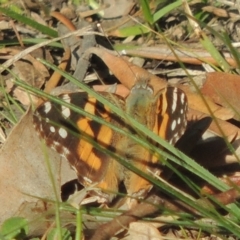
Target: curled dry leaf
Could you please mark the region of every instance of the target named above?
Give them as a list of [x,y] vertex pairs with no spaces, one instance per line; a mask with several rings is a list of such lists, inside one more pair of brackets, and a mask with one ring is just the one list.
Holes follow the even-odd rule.
[[117,56],[110,53],[110,51],[107,51],[103,49],[97,48],[90,48],[87,52],[86,54],[94,54],[101,58],[108,67],[110,70],[121,83],[129,89],[131,89],[135,83],[137,77],[140,77],[144,79],[149,79],[149,83],[153,86],[154,90],[155,93],[159,91],[161,89],[167,86],[167,82],[163,79],[156,76],[150,73],[144,69],[133,64],[129,62],[120,56]]
[[[204,97],[205,100],[206,101],[204,102],[200,95],[196,93],[193,93],[188,86],[181,86],[183,85],[179,86],[187,95],[188,99],[189,108],[196,110],[199,112],[204,113],[209,115],[207,116],[214,114],[215,117],[220,119],[222,120],[226,120],[231,119],[234,115],[233,111],[230,109],[223,107],[220,106],[214,103],[210,98]],[[205,102],[209,105],[208,106],[211,110],[211,112],[209,112],[208,108],[207,108]]]

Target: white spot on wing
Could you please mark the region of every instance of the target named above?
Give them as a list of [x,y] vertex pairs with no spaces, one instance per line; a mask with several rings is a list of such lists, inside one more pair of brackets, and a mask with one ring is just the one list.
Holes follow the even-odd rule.
[[62,109],[62,113],[63,117],[68,118],[69,117],[71,112],[69,108],[64,106],[62,106],[61,109]]
[[39,118],[39,116],[40,116],[38,111],[37,111],[33,113],[35,114],[34,115]]
[[181,103],[184,104],[185,102],[185,94],[183,92],[181,95]]
[[63,147],[62,151],[63,149],[63,154],[65,157],[70,154],[70,152],[68,148],[64,147]]
[[[63,116],[63,117],[67,118],[69,117],[71,112],[69,108],[65,106],[61,106],[61,112]],[[67,103],[70,103],[71,102],[71,98],[70,98],[69,94],[65,94],[60,97]]]
[[173,137],[173,139],[177,140],[178,139],[179,139],[180,134],[179,133],[175,133]]
[[52,105],[50,102],[46,102],[44,105],[44,111],[46,114],[49,113],[50,109],[51,111]]
[[69,94],[66,94],[62,95],[62,98],[65,102],[70,103],[71,98],[70,98]]
[[65,139],[67,136],[67,131],[65,129],[61,128],[59,128],[58,132],[61,137]]
[[181,118],[179,117],[177,121],[178,126],[181,122]]
[[174,120],[171,125],[171,130],[174,131],[176,127],[177,122],[175,121],[177,120]]
[[177,101],[174,100],[172,106],[172,112],[175,112],[176,110],[177,105]]
[[53,145],[58,146],[60,145],[60,143],[56,141],[53,141]]
[[172,98],[173,96],[172,108],[172,112],[175,112],[177,107],[178,96],[177,91],[178,93],[178,89],[176,88],[174,88],[173,94]]
[[55,132],[55,128],[52,126],[50,126],[50,131],[54,133]]

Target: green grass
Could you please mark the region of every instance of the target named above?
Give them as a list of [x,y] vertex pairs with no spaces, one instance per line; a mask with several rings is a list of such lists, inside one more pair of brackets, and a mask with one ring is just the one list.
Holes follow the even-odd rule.
[[16,113],[17,112],[21,114],[21,116],[24,112],[24,110],[23,106],[12,97],[11,94],[7,93],[4,87],[0,87],[0,91],[3,96],[4,96],[4,100],[1,105],[2,109],[0,112],[0,115],[1,119],[5,119],[6,120],[14,126],[17,122],[18,122],[19,118]]
[[[199,194],[200,187],[190,178],[181,172],[172,164],[174,163],[181,166],[194,175],[204,180],[221,191],[227,190],[229,187],[193,160],[166,142],[151,131],[130,117],[126,115],[123,111],[92,90],[84,84],[79,82],[66,72],[60,71],[57,67],[42,60],[40,61],[51,69],[58,71],[67,79],[107,106],[116,114],[120,116],[126,116],[130,124],[146,138],[137,137],[109,123],[102,119],[85,112],[77,106],[70,105],[56,97],[52,96],[30,86],[21,81],[17,76],[14,76],[16,85],[20,86],[30,93],[34,93],[66,106],[77,113],[83,115],[109,127],[118,132],[127,136],[143,147],[150,149],[158,155],[162,156],[161,161],[169,160],[163,163],[173,170],[178,177],[198,195],[201,200],[204,197]],[[174,221],[170,221],[169,224],[186,228],[196,228],[200,231],[206,231],[219,236],[229,235],[233,234],[236,238],[240,238],[239,218],[240,214],[238,203],[232,204],[225,206],[219,203],[216,204],[227,212],[223,216],[210,205],[205,204],[182,191],[175,188],[171,185],[159,179],[153,178],[150,174],[141,172],[133,165],[126,161],[122,157],[117,155],[100,145],[93,139],[85,137],[92,143],[94,147],[108,154],[127,168],[146,178],[154,184],[160,191],[165,193],[175,199],[177,199],[198,210],[200,216],[198,219],[190,214],[170,212],[166,209],[161,213],[164,215],[174,215],[178,217]],[[66,203],[61,203],[56,199],[56,227],[48,235],[48,239],[54,239],[55,234],[61,235],[61,239],[80,239],[82,233],[84,214],[89,214],[95,217],[98,222],[99,220],[113,218],[120,213],[115,209],[104,210],[99,208],[82,207],[77,209]],[[142,0],[141,2],[144,24],[138,24],[130,28],[122,29],[122,36],[136,35],[151,33],[159,20],[167,14],[181,6],[181,1],[174,1],[173,3],[167,4],[162,8],[154,13],[152,13],[147,1]],[[21,238],[28,235],[28,227],[29,223],[25,219],[19,218],[13,218],[6,221],[2,226],[0,230],[0,236],[6,239]],[[9,9],[0,8],[3,13],[29,26],[33,27],[38,31],[45,34],[49,37],[56,37],[56,31],[38,24],[34,21]],[[205,34],[204,37],[199,41],[202,45],[212,56],[219,64],[218,71],[223,71],[228,72],[233,70]],[[18,108],[23,109],[11,95],[5,93],[5,100],[7,104],[3,117],[7,118],[12,124],[16,124],[17,120],[14,111],[11,107],[16,104]],[[64,227],[60,216],[62,211],[66,211],[74,214],[76,229],[74,236]],[[227,35],[218,33],[212,31],[212,33],[224,43],[240,67],[239,58],[239,54],[237,50],[233,48]],[[198,20],[204,27],[206,19],[201,12],[197,14]],[[213,220],[215,223],[214,229],[200,219],[205,218]],[[152,141],[156,142],[168,151],[160,149],[151,143]],[[210,196],[206,196],[213,202],[216,201]],[[166,39],[166,44],[171,44],[170,40]],[[34,43],[30,38],[25,40]],[[181,67],[187,71],[183,63]],[[58,47],[61,46],[57,44],[52,47]],[[150,218],[147,218],[148,221],[154,221]],[[5,45],[7,43],[1,42]]]
[[[151,139],[168,149],[169,153],[156,148],[155,146],[143,139],[130,135],[122,130],[115,127],[102,119],[100,119],[87,113],[75,106],[68,104],[61,100],[31,88],[18,81],[15,81],[18,85],[43,96],[48,98],[53,101],[57,101],[60,105],[65,105],[80,114],[86,115],[87,117],[110,127],[122,134],[128,134],[127,137],[134,139],[137,143],[154,151],[160,156],[162,156],[180,165],[212,185],[221,190],[225,190],[229,188],[215,177],[212,174],[175,148],[154,134],[149,130],[128,116],[128,120],[130,120],[132,126],[133,126],[140,132],[142,132]],[[116,155],[107,149],[105,149],[92,139],[88,139],[94,146],[96,148],[108,154],[113,157],[127,168],[146,178],[152,182],[157,188],[171,196],[184,202],[190,206],[198,210],[202,216],[215,220],[219,225],[220,230],[222,227],[240,237],[240,228],[236,226],[237,224],[236,220],[239,215],[238,207],[233,204],[231,207],[219,206],[232,213],[234,219],[229,219],[222,216],[214,209],[209,209],[209,205],[204,205],[180,191],[165,183],[158,180],[147,174],[140,171],[120,157]],[[121,116],[125,115],[122,111],[95,92],[83,84],[79,83],[67,73],[61,72],[62,75],[96,98],[104,104],[111,108],[112,111]],[[199,190],[197,185],[188,178],[180,173],[175,168],[175,171],[188,186],[192,187],[194,191]],[[56,70],[56,67],[43,61],[46,64]],[[205,230],[207,228],[200,225],[201,229]],[[186,220],[184,226],[186,227]],[[171,165],[171,162],[167,163]]]
[[11,18],[16,20],[22,23],[35,29],[43,34],[45,34],[51,37],[57,37],[58,35],[56,31],[39,23],[34,20],[30,19],[32,18],[27,17],[22,14],[20,14],[9,9],[0,7],[0,12],[6,15]]

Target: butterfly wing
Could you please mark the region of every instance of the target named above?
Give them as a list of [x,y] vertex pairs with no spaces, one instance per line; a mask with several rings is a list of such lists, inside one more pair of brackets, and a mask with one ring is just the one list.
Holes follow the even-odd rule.
[[154,126],[153,131],[162,138],[174,145],[183,134],[186,128],[187,124],[187,111],[188,107],[186,94],[180,89],[175,87],[168,87],[160,92],[157,102],[156,113],[156,117]]
[[[48,146],[54,149],[68,160],[73,169],[76,171],[79,181],[85,186],[93,185],[105,189],[110,189],[113,191],[117,191],[120,177],[115,170],[121,167],[116,161],[111,161],[109,156],[107,154],[95,147],[93,142],[97,142],[98,146],[105,148],[109,148],[110,145],[113,151],[114,149],[114,131],[109,127],[103,124],[101,124],[72,110],[66,106],[57,104],[46,100],[41,106],[39,106],[36,110],[33,116],[33,120],[34,126],[41,138],[43,138]],[[111,113],[111,111],[95,98],[91,97],[86,93],[78,93],[65,94],[60,97],[67,103],[77,106],[79,109],[83,109],[88,113],[101,118],[120,127],[122,124],[121,119]],[[124,105],[124,100],[115,94],[113,103],[117,103],[119,105]],[[105,195],[105,199],[112,198],[111,196]],[[106,92],[101,95],[107,96]]]
[[[177,88],[171,87],[166,88],[159,92],[155,97],[151,91],[147,84],[142,84],[140,81],[140,84],[136,85],[127,100],[126,101],[128,112],[134,112],[135,109],[138,109],[137,113],[138,121],[142,123],[162,138],[172,144],[173,144],[183,135],[187,122],[186,116],[187,106],[187,98],[183,91]],[[137,144],[130,160],[134,166],[146,174],[151,169],[158,176],[161,170],[158,163],[158,158],[156,155],[152,155],[149,150],[142,147]],[[130,171],[125,171],[124,183],[127,188],[128,193],[135,196],[140,196],[142,197],[151,189],[152,185],[148,180]],[[129,146],[133,145],[135,144],[130,142]]]
[[[95,142],[103,148],[107,148],[125,158],[143,172],[147,172],[148,169],[157,162],[156,156],[152,156],[148,150],[139,145],[133,140],[127,136],[115,132],[109,127],[81,114],[74,112],[69,107],[48,101],[39,106],[33,117],[34,126],[38,133],[45,141],[48,146],[54,149],[68,160],[70,164],[76,172],[79,180],[85,187],[91,185],[114,192],[118,191],[119,182],[123,180],[128,193],[137,196],[144,196],[152,186],[150,182],[138,175],[130,171],[125,169],[116,161],[109,156],[103,151],[98,149],[92,142]],[[173,144],[180,138],[184,131],[187,123],[186,117],[187,105],[186,95],[179,88],[169,87],[160,92],[157,97],[153,96],[153,92],[149,86],[140,82],[132,90],[126,101],[126,107],[124,99],[116,95],[112,95],[113,98],[106,93],[101,94],[111,102],[119,106],[138,121],[167,141]],[[114,125],[120,128],[129,129],[125,124],[121,118],[114,114],[109,109],[96,99],[90,96],[86,93],[73,93],[60,96],[66,103],[74,105],[92,115],[97,116]],[[100,195],[104,197],[107,201],[111,201],[115,194],[105,194],[101,191]]]

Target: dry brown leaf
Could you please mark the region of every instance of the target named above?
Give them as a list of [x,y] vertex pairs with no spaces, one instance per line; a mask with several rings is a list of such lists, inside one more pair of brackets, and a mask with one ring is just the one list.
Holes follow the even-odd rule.
[[155,93],[167,86],[167,82],[163,79],[156,76],[150,73],[144,69],[133,64],[129,62],[123,58],[119,56],[116,56],[112,54],[104,49],[96,48],[90,48],[87,52],[87,54],[92,53],[96,55],[103,60],[110,70],[121,83],[129,89],[131,89],[135,83],[137,78],[149,79],[149,83],[153,86],[154,90]]
[[212,13],[219,17],[225,18],[229,17],[228,18],[230,17],[231,18],[237,18],[240,16],[237,14],[226,10],[226,9],[214,7],[215,6],[206,6],[202,8],[203,11]]
[[11,91],[9,90],[14,89],[13,92],[14,97],[25,106],[29,106],[32,102],[35,106],[36,105],[38,101],[38,97],[34,96],[35,95],[30,94],[21,88],[17,87],[15,89],[15,86],[12,80],[8,79],[7,81],[6,79],[6,85],[7,91]]
[[193,93],[188,86],[179,85],[178,87],[182,89],[187,95],[189,107],[190,108],[202,113],[205,113],[211,116],[212,114],[213,113],[215,117],[220,119],[222,120],[226,120],[231,119],[234,115],[233,111],[230,109],[223,107],[220,106],[216,104],[210,99],[206,97],[204,97],[205,100],[207,104],[211,110],[211,112],[209,112],[208,108],[207,108],[205,103],[202,99],[197,93]]
[[[228,73],[217,72],[213,72],[211,73],[207,73],[207,77],[202,89],[201,90],[202,93],[210,98],[216,103],[231,109],[231,105],[236,112],[240,112],[240,104],[239,106],[240,98],[240,76]],[[240,119],[240,115],[235,113],[235,118]]]
[[[29,53],[28,55],[24,57],[24,60],[20,60],[14,63],[14,67],[11,69],[14,74],[23,81],[32,86],[37,87],[35,88],[40,88],[48,77],[49,77],[49,73],[46,67],[41,63],[35,59],[32,55],[35,55],[37,57],[42,57],[43,53],[40,49],[34,52],[31,56]],[[28,106],[32,103],[36,103],[37,102],[37,98],[35,96],[28,93],[20,87],[16,87],[12,82],[12,78],[15,78],[10,73],[6,78],[7,91],[10,92],[9,91],[13,90],[13,93],[17,100],[21,102],[23,105]],[[10,56],[12,56],[20,52],[20,50],[9,48],[1,50],[6,54],[6,53]]]
[[31,11],[30,14],[32,19],[36,21],[36,22],[45,26],[47,26],[47,24],[45,18],[44,20],[42,16],[33,11]]
[[134,0],[120,0],[122,1],[116,0],[104,0],[103,3],[104,4],[109,7],[104,9],[104,19],[111,19],[111,20],[115,18],[120,18],[120,17],[128,15],[132,9],[135,4],[136,4]]
[[122,240],[159,240],[163,239],[163,238],[157,228],[150,223],[133,222],[132,224],[131,222],[128,231],[128,236]]
[[49,162],[52,170],[54,182],[57,189],[58,199],[60,199],[60,188],[62,184],[76,178],[74,171],[71,170],[67,162],[61,160],[58,154],[49,149],[43,147],[43,145],[38,138],[33,128],[31,111],[27,111],[29,112],[23,117],[12,131],[6,141],[1,150],[0,157],[0,206],[1,204],[0,213],[0,224],[6,219],[15,215],[19,211],[22,204],[30,203],[35,204],[39,199],[56,199],[47,166],[46,158],[49,158]]
[[[30,63],[33,65],[36,71],[39,72],[40,76],[45,77],[49,77],[49,73],[46,67],[41,63],[34,58],[38,58],[36,57],[42,58],[44,57],[48,61],[52,62],[52,59],[49,53],[40,49],[35,49],[35,50],[30,53],[32,54],[28,54],[22,57],[23,61]],[[5,54],[5,59],[8,58],[10,58],[18,54],[22,51],[21,49],[9,48],[2,48],[4,49],[0,49],[1,59]],[[31,82],[32,84],[34,83],[34,86],[39,86],[42,84],[41,81],[36,82],[38,83],[33,82]],[[15,61],[14,63],[16,63]]]
[[[220,120],[222,119],[215,118],[212,122],[209,128],[209,130],[215,134],[216,135],[222,137],[224,137],[230,142],[237,137],[240,136],[240,129],[234,125],[226,121]],[[201,119],[204,117],[209,116],[209,115],[199,111],[189,108],[188,115],[188,121],[197,120]]]

